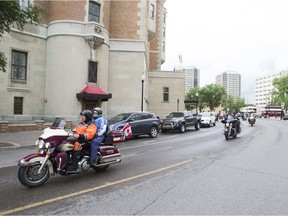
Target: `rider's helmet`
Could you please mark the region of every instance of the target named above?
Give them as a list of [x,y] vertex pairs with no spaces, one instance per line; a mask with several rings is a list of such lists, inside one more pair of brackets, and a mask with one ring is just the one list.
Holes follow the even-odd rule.
[[99,107],[97,107],[93,109],[93,112],[99,115],[103,114],[102,113],[102,109]]
[[92,119],[92,115],[93,115],[91,111],[89,110],[83,110],[80,114],[80,115],[84,115],[86,119],[85,122],[86,122]]

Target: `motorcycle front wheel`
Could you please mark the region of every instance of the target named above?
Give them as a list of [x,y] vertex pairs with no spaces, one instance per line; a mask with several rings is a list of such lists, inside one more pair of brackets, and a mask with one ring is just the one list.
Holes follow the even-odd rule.
[[41,165],[42,164],[36,164],[34,165],[27,166],[23,167],[20,167],[18,171],[18,178],[21,183],[25,186],[30,187],[35,187],[39,186],[43,184],[49,179],[50,175],[48,165],[46,165],[43,169],[41,173],[37,173]]
[[224,135],[227,141],[229,138],[228,132],[225,132]]

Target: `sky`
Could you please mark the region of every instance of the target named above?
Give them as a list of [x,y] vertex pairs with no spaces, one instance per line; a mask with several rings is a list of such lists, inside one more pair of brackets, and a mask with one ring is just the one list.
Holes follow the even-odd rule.
[[[267,75],[277,73],[288,68],[288,0],[166,0],[165,6],[167,10],[166,29],[166,60],[160,69],[165,70],[172,70],[175,68],[193,66],[200,70],[200,88],[208,84],[215,83],[216,76],[228,70],[236,71],[241,74],[241,97],[244,98],[246,103],[255,103],[255,84],[256,78]],[[182,64],[179,63],[179,55],[182,55]]]

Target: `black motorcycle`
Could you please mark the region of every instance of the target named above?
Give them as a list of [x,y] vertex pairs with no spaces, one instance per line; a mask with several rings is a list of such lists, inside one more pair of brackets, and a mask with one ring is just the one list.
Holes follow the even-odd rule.
[[233,120],[224,120],[220,121],[224,124],[223,135],[225,136],[226,140],[233,139],[231,138],[236,138],[239,133],[240,135],[241,129],[239,120],[235,119]]

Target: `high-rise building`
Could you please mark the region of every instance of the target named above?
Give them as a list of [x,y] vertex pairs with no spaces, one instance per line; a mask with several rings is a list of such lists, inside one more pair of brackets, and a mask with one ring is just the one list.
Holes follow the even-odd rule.
[[188,90],[195,87],[199,87],[200,79],[200,70],[195,67],[185,67],[182,69],[185,73],[185,92],[190,91]]
[[271,104],[273,86],[272,81],[273,83],[273,79],[288,75],[288,71],[280,71],[280,72],[264,76],[258,77],[255,82],[255,105],[258,107],[266,107],[264,106]]
[[241,97],[241,74],[235,71],[226,71],[216,76],[216,83],[219,84],[224,87],[228,95],[233,96],[231,97],[235,98]]

